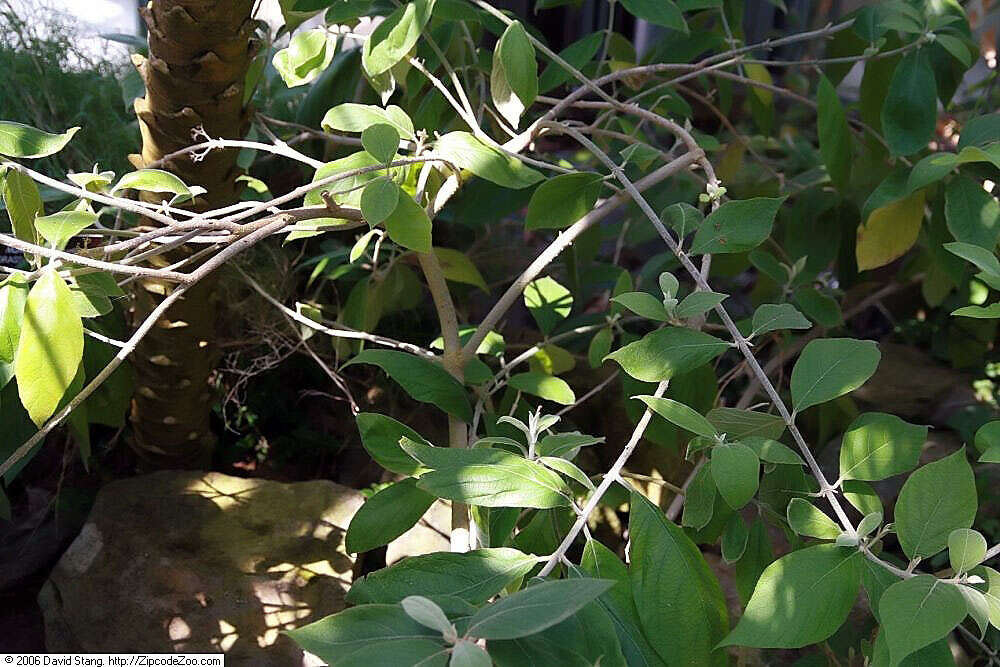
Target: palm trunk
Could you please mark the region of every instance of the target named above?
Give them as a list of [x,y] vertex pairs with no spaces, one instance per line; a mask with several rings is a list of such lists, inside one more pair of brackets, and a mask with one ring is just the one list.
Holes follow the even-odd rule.
[[[149,59],[135,59],[146,86],[146,96],[134,101],[143,139],[142,154],[129,157],[139,169],[194,143],[191,130],[200,126],[213,138],[242,138],[249,124],[249,113],[243,102],[246,75],[255,51],[251,13],[253,0],[156,0],[140,10],[149,32]],[[143,341],[133,357],[137,381],[131,416],[134,428],[133,446],[147,468],[205,467],[209,462],[215,439],[210,427],[212,396],[208,382],[218,356],[214,347],[217,310],[214,301],[214,280],[204,281],[176,304]],[[215,150],[198,163],[185,156],[167,161],[157,167],[173,172],[188,184],[204,186],[208,193],[198,199],[195,209],[206,210],[236,202],[237,150]],[[171,284],[145,279],[135,289],[133,322],[141,322],[171,290]],[[193,248],[183,248],[157,259],[163,266],[191,255]]]

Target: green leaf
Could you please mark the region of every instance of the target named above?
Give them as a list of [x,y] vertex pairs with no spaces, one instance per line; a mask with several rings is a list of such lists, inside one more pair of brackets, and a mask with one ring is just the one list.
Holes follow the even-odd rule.
[[951,312],[951,316],[962,317],[966,317],[978,319],[996,319],[1000,318],[1000,303],[994,303],[986,307],[976,306],[968,306],[957,309]]
[[371,550],[387,544],[414,526],[435,501],[435,497],[417,488],[415,478],[407,478],[382,489],[366,501],[353,517],[346,533],[346,548],[349,553],[357,553]]
[[744,606],[750,598],[755,587],[764,570],[774,559],[768,536],[768,530],[763,520],[758,516],[752,520],[745,550],[739,561],[733,564],[732,571],[741,601]]
[[[980,427],[975,434],[974,438],[974,442],[976,449],[983,453],[979,462],[1000,463],[1000,421],[991,421]],[[2,317],[0,317],[0,322],[2,322]]]
[[362,444],[375,461],[384,468],[392,472],[405,475],[417,474],[424,468],[400,447],[399,443],[402,437],[430,446],[416,431],[388,416],[376,413],[359,413],[356,418]]
[[452,649],[448,667],[491,667],[493,662],[489,654],[477,644],[468,640],[459,640]]
[[817,93],[817,102],[818,110],[817,127],[820,151],[826,169],[832,183],[842,192],[849,186],[852,163],[852,150],[851,135],[844,110],[834,87],[826,77],[821,75]]
[[684,34],[688,34],[688,28],[681,11],[673,0],[622,0],[622,4],[629,13],[638,18],[653,24],[676,30]]
[[672,399],[649,396],[635,396],[631,398],[642,400],[652,410],[672,423],[686,430],[708,438],[714,438],[718,433],[712,424],[703,416],[688,406]]
[[191,198],[204,193],[204,188],[197,186],[189,187],[177,176],[169,172],[157,169],[142,169],[123,175],[116,185],[111,190],[112,194],[124,189],[134,189],[149,192],[173,194],[179,200]]
[[432,224],[426,212],[414,199],[404,192],[400,192],[396,206],[392,212],[384,221],[387,234],[392,241],[406,248],[419,252],[428,253],[432,252]]
[[538,78],[534,47],[520,22],[514,21],[507,27],[497,43],[492,59],[491,86],[491,93],[494,104],[501,115],[516,130],[523,113],[534,101],[538,93]]
[[43,203],[37,187],[31,178],[17,170],[12,169],[7,172],[6,177],[0,178],[4,203],[11,220],[12,230],[16,238],[33,243],[37,241],[34,225],[35,217],[44,213]]
[[792,498],[787,508],[787,520],[793,531],[800,535],[824,539],[835,539],[842,531],[841,527],[824,513],[806,500],[801,498]]
[[967,572],[978,565],[984,560],[987,549],[987,544],[983,535],[976,530],[961,528],[951,532],[948,537],[948,545],[950,562],[953,569],[956,573]]
[[400,444],[406,452],[432,470],[420,476],[418,487],[439,497],[463,502],[467,504],[488,507],[530,507],[544,509],[569,505],[571,496],[569,488],[559,475],[539,464],[500,449],[464,449],[429,447],[404,439]]
[[583,471],[573,463],[563,458],[547,456],[538,456],[537,461],[550,469],[560,473],[566,477],[575,481],[591,492],[597,490],[593,483]]
[[696,229],[703,223],[704,216],[700,210],[685,202],[678,202],[667,207],[660,213],[661,220],[677,232],[679,238],[683,238]]
[[712,476],[710,465],[703,465],[695,474],[687,490],[682,516],[682,525],[700,530],[710,523],[713,517],[716,494],[716,485]]
[[986,582],[985,593],[989,609],[988,614],[990,623],[995,627],[1000,629],[1000,572],[988,566],[983,566],[976,571],[984,577]]
[[931,557],[947,547],[948,536],[954,529],[971,527],[975,518],[978,502],[974,477],[963,447],[953,454],[923,466],[910,475],[902,487],[895,508],[895,525],[900,545],[908,557]]
[[614,297],[611,301],[621,305],[642,317],[656,321],[665,322],[669,320],[669,316],[662,301],[647,292],[627,292]]
[[745,445],[738,443],[718,445],[712,448],[711,461],[712,476],[720,494],[729,506],[734,509],[740,509],[752,498],[758,489],[760,461],[755,452]]
[[835,299],[813,287],[803,286],[796,290],[794,294],[794,300],[804,313],[814,321],[824,327],[831,328],[841,325],[843,320],[839,304]]
[[611,346],[613,342],[614,334],[610,327],[599,329],[592,339],[588,347],[588,362],[592,368],[599,368],[603,363],[603,361],[610,351]]
[[983,148],[997,141],[997,137],[1000,136],[1000,113],[995,112],[971,118],[964,123],[957,147],[960,150],[970,146]]
[[546,334],[550,333],[557,324],[568,316],[572,309],[573,303],[573,297],[569,290],[550,277],[546,276],[532,281],[525,289],[523,298],[525,305],[534,318],[542,332]]
[[846,480],[842,482],[841,489],[846,500],[860,512],[864,515],[867,515],[875,512],[884,514],[881,500],[870,484],[859,480]]
[[703,291],[699,290],[691,293],[678,304],[675,311],[676,316],[681,319],[686,319],[704,314],[724,301],[730,295],[709,291]]
[[580,567],[591,576],[616,581],[614,585],[597,600],[607,612],[615,628],[627,664],[645,667],[664,665],[641,631],[641,625],[633,598],[632,587],[628,569],[616,555],[598,541],[589,539],[584,549]]
[[536,372],[527,372],[514,375],[510,378],[508,384],[515,389],[563,405],[572,405],[576,399],[574,392],[564,380],[544,373]]
[[537,564],[537,557],[509,548],[495,548],[459,553],[442,552],[409,557],[390,567],[375,571],[355,581],[346,598],[351,604],[360,605],[372,603],[395,603],[411,595],[436,596],[454,596],[473,604],[481,604],[527,573]]
[[616,361],[631,377],[648,382],[657,382],[669,379],[675,375],[690,371],[710,361],[729,348],[729,344],[705,333],[682,327],[668,327],[653,332],[636,341],[613,352],[605,357]]
[[483,608],[470,619],[466,632],[468,636],[493,640],[513,639],[530,635],[541,631],[566,619],[614,585],[614,581],[599,579],[578,578],[543,582],[512,594]]
[[22,274],[12,274],[0,284],[0,363],[9,363],[14,360],[20,335],[24,310],[28,294],[28,285]]
[[124,296],[111,274],[105,273],[90,273],[76,276],[70,286],[74,302],[74,306],[81,317],[90,318],[98,317],[110,313],[113,308],[111,297],[118,298]]
[[386,72],[406,57],[416,44],[433,11],[434,0],[415,0],[400,7],[381,22],[364,43],[362,53],[362,64],[369,77],[375,77]]
[[61,134],[51,134],[27,125],[10,121],[0,121],[0,155],[15,158],[40,158],[57,153],[70,141],[80,128],[74,127]]
[[368,349],[363,351],[345,365],[370,364],[378,366],[394,380],[415,400],[434,405],[440,409],[466,422],[471,421],[472,411],[464,387],[439,365],[426,359],[397,350],[384,350]]
[[527,230],[544,229],[563,229],[578,221],[592,210],[600,194],[603,181],[599,173],[577,173],[561,174],[542,183],[533,193],[528,205],[525,224]]
[[[355,206],[359,206],[363,192],[362,188],[366,184],[383,176],[385,172],[374,170],[363,173],[343,177],[325,186],[311,190],[304,196],[304,205],[309,206],[324,205],[321,193],[326,189],[335,203]],[[377,160],[365,151],[360,151],[346,157],[327,163],[316,169],[312,181],[313,183],[358,169],[381,166]]]
[[316,79],[330,64],[335,54],[336,38],[321,27],[311,30],[299,32],[292,37],[287,48],[278,50],[271,61],[275,69],[289,88],[305,85]]
[[840,338],[814,340],[807,344],[793,368],[790,384],[794,411],[799,412],[809,407],[829,401],[853,391],[865,383],[875,372],[881,355],[875,342]]
[[937,87],[928,49],[921,48],[907,54],[896,67],[883,104],[881,114],[882,129],[892,155],[909,155],[925,148],[933,136],[937,114]]
[[895,416],[883,413],[866,413],[859,416],[848,428],[843,437],[840,454],[840,479],[853,479],[876,481],[913,469],[918,465],[921,450],[927,435],[927,427],[910,424]]
[[858,551],[829,544],[822,544],[792,552],[768,566],[760,577],[738,625],[721,644],[767,648],[799,648],[826,640],[843,624],[855,603],[860,585],[860,561],[864,558]]
[[443,633],[451,632],[454,636],[455,629],[439,605],[432,600],[422,596],[408,596],[399,603],[406,614],[415,621],[428,628]]
[[60,211],[51,215],[35,218],[35,227],[39,234],[50,243],[53,248],[62,250],[71,238],[97,221],[98,216],[90,211],[82,210],[71,210],[67,211]]
[[943,33],[937,33],[934,35],[936,44],[937,43],[962,64],[966,68],[971,67],[973,60],[973,55],[962,40],[954,36]]
[[535,452],[540,455],[570,459],[574,458],[577,451],[582,447],[602,443],[606,440],[602,437],[589,436],[576,431],[547,435],[538,442]]
[[[598,52],[604,40],[603,32],[595,32],[574,42],[557,54],[564,60],[578,69],[583,68]],[[539,79],[539,93],[544,94],[572,79],[573,75],[558,63],[551,62],[542,73]]]
[[751,436],[740,440],[741,443],[751,448],[758,456],[762,460],[771,463],[786,465],[805,465],[805,463],[798,453],[783,444],[772,439],[755,436]]
[[392,161],[399,147],[400,137],[399,133],[392,125],[385,123],[376,123],[364,129],[361,137],[362,145],[367,152],[381,162],[388,163]]
[[446,649],[441,634],[412,620],[399,605],[378,604],[350,608],[310,624],[286,632],[299,646],[333,666],[351,664],[414,664],[428,660],[437,654],[446,655]]
[[[728,617],[725,601],[720,587],[698,548],[680,527],[667,520],[663,512],[639,493],[632,492],[630,504],[629,532],[631,544],[629,569],[635,607],[646,637],[665,663],[691,665],[727,665],[728,661],[724,651],[715,651],[716,646],[728,631]],[[678,613],[683,613],[685,622],[677,623]]]
[[[396,209],[401,196],[408,197],[390,178],[381,177],[368,183],[364,188],[361,195],[360,206],[362,214],[369,225],[374,226],[386,220]],[[352,263],[357,258],[352,250]],[[367,240],[373,232],[369,232],[366,236],[366,246]],[[364,250],[364,245],[358,255]]]
[[721,546],[721,550],[723,561],[728,564],[738,562],[742,557],[746,550],[749,538],[749,530],[747,525],[742,516],[735,512],[727,522],[722,535]]
[[724,407],[714,408],[707,413],[706,417],[720,433],[726,433],[731,440],[738,440],[752,436],[757,436],[774,439],[780,438],[785,430],[785,422],[780,416],[756,411]]
[[496,147],[488,145],[468,132],[455,131],[440,137],[435,144],[435,153],[446,159],[462,169],[466,169],[475,175],[506,188],[519,189],[530,186],[545,178],[541,173],[524,165],[521,161],[504,153]]
[[691,254],[708,254],[735,253],[747,251],[756,247],[770,236],[776,214],[785,198],[758,198],[726,202],[703,221],[694,237],[691,248]]
[[441,265],[442,271],[447,280],[472,285],[478,287],[488,293],[488,288],[482,275],[466,254],[458,250],[449,248],[435,247],[433,251]]
[[889,587],[881,597],[878,604],[882,626],[890,649],[891,663],[895,665],[912,653],[948,635],[967,615],[965,599],[956,587],[940,581],[929,575],[920,575],[896,583]]
[[777,330],[788,329],[808,329],[812,327],[812,323],[799,311],[792,304],[762,304],[755,312],[753,316],[751,337]]
[[945,215],[948,228],[957,241],[979,246],[989,251],[995,250],[1000,232],[1000,203],[976,181],[963,175],[958,175],[949,181],[945,190]]
[[378,106],[353,103],[344,103],[328,110],[321,121],[321,126],[326,132],[336,131],[362,133],[370,126],[378,124],[388,124],[396,130],[402,138],[415,139],[414,125],[408,115],[398,106],[390,105],[384,109]]
[[54,269],[47,269],[30,290],[24,307],[21,332],[15,357],[15,370],[21,402],[34,423],[40,428],[53,413],[77,374],[83,355],[83,329],[81,319],[74,309],[72,295],[67,285]]
[[992,252],[981,247],[966,243],[956,242],[944,244],[944,248],[953,254],[975,265],[985,274],[1000,281],[1000,261]]

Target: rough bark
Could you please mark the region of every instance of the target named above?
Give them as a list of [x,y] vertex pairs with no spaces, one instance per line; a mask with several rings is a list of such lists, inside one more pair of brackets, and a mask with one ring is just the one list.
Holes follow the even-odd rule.
[[[149,58],[134,58],[146,86],[146,96],[134,101],[142,136],[142,154],[129,157],[138,169],[194,143],[191,130],[200,126],[213,138],[242,138],[249,124],[249,112],[243,103],[246,75],[257,47],[253,39],[254,26],[251,16],[253,0],[156,0],[140,10],[149,32]],[[218,356],[214,346],[217,309],[214,299],[214,279],[201,283],[176,304],[144,340],[134,356],[137,381],[131,416],[134,428],[133,446],[147,468],[205,467],[210,459],[215,439],[210,427],[212,395],[208,382]],[[236,202],[237,150],[215,150],[198,163],[185,156],[156,165],[176,174],[189,185],[200,185],[208,190],[192,207],[202,211]],[[136,285],[133,315],[134,322],[141,322],[171,290],[171,284],[146,279]],[[194,248],[182,248],[158,259],[163,266],[190,255]]]

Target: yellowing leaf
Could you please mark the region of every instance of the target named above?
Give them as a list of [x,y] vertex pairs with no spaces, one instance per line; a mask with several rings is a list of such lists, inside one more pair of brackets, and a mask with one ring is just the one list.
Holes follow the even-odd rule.
[[[755,63],[749,63],[744,65],[744,69],[748,78],[763,84],[772,85],[773,80],[768,70],[763,65]],[[756,86],[752,86],[751,90],[755,97],[765,106],[770,107],[773,102],[773,92],[763,87]]]
[[903,199],[888,204],[873,211],[864,225],[859,226],[857,234],[856,257],[859,271],[881,267],[897,259],[909,250],[917,240],[924,211],[925,196],[922,189]]

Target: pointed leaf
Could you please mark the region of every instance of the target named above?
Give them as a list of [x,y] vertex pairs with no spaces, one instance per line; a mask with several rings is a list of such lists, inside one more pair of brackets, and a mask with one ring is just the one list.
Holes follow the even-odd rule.
[[310,624],[286,632],[298,645],[331,665],[350,664],[413,664],[426,660],[438,653],[445,654],[445,646],[440,633],[423,626],[409,617],[400,605],[379,605],[353,607]]
[[775,216],[785,198],[758,198],[726,202],[702,221],[691,245],[691,254],[702,254],[737,253],[753,249],[770,236]]
[[964,598],[955,586],[940,581],[929,575],[921,575],[897,582],[887,589],[878,602],[882,625],[890,649],[891,663],[897,664],[907,656],[924,647],[948,635],[954,627],[965,618],[967,611]]
[[790,502],[787,509],[787,518],[789,525],[797,534],[822,539],[835,539],[842,531],[841,527],[824,513],[805,499],[799,498],[793,498]]
[[521,161],[504,153],[497,148],[486,144],[471,134],[458,131],[449,133],[439,138],[435,145],[435,152],[462,169],[466,169],[478,176],[506,188],[517,189],[525,188],[545,179],[541,173],[524,165]]
[[636,396],[632,398],[643,401],[652,410],[672,423],[691,432],[705,437],[712,438],[717,435],[717,431],[707,419],[694,410],[680,402],[666,398],[659,398],[652,396]]
[[728,348],[730,344],[704,333],[681,327],[669,327],[649,333],[641,339],[614,351],[606,357],[616,361],[631,377],[648,382],[659,382],[694,369],[712,360]]
[[927,436],[927,427],[910,424],[895,416],[883,413],[865,413],[857,418],[845,432],[840,451],[840,475],[842,479],[853,479],[876,481],[913,469],[918,465],[921,451]]
[[74,127],[61,134],[51,134],[24,124],[8,121],[0,121],[0,155],[15,158],[40,158],[57,153],[69,142],[80,128]]
[[346,534],[345,543],[348,553],[357,553],[371,550],[387,544],[404,533],[415,525],[435,501],[435,497],[418,488],[416,478],[407,478],[382,489],[366,501],[352,518]]
[[395,603],[411,595],[435,596],[446,595],[457,597],[473,604],[481,604],[500,591],[511,582],[521,577],[537,564],[537,557],[509,548],[481,549],[464,553],[441,552],[409,557],[390,567],[375,571],[355,581],[346,600],[355,605],[374,603]]
[[867,381],[876,370],[881,356],[876,344],[872,341],[830,338],[811,341],[803,350],[793,369],[790,383],[794,410],[799,412],[809,407],[826,402],[855,390]]
[[809,329],[813,324],[792,305],[787,304],[763,304],[755,311],[752,322],[753,333],[751,337],[772,331],[784,329]]
[[838,547],[832,544],[823,544],[795,551],[774,562],[764,570],[740,621],[720,646],[745,646],[765,648],[798,648],[823,641],[832,635],[843,624],[855,603],[860,585],[860,562],[864,557],[856,550]]
[[895,508],[895,525],[900,545],[908,557],[930,557],[941,551],[947,546],[949,534],[955,529],[971,527],[975,518],[978,502],[974,477],[963,447],[953,454],[923,466],[910,475],[902,487]]
[[599,173],[577,173],[561,174],[542,183],[533,193],[528,205],[525,223],[526,229],[564,229],[584,217],[594,206],[601,191],[602,178]]
[[[724,651],[713,650],[728,630],[728,616],[721,589],[699,550],[682,529],[666,519],[662,511],[640,494],[633,492],[631,496],[629,527],[631,541],[630,558],[630,575],[635,606],[646,637],[666,664],[707,665],[728,665]],[[686,622],[682,624],[676,622],[677,614],[683,612]]]
[[72,295],[67,285],[54,269],[47,269],[29,291],[23,314],[22,326],[15,358],[15,371],[21,403],[35,424],[41,427],[54,412],[77,374],[83,354],[83,329],[80,317],[74,309]]
[[893,155],[909,155],[923,149],[933,136],[937,114],[937,87],[928,49],[921,48],[906,55],[895,69],[881,110],[881,122],[885,138]]
[[493,640],[513,639],[533,634],[558,623],[572,615],[613,586],[615,581],[600,579],[579,578],[543,582],[512,594],[483,608],[470,619],[466,632],[468,636]]
[[364,350],[345,365],[370,364],[378,366],[402,387],[415,400],[434,405],[440,409],[466,422],[472,421],[472,410],[464,388],[439,365],[423,358],[396,350],[383,350],[370,349]]

